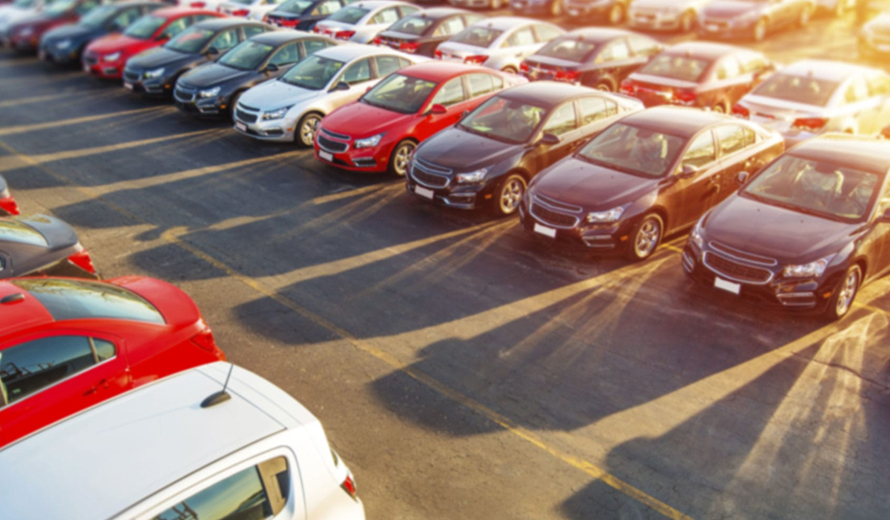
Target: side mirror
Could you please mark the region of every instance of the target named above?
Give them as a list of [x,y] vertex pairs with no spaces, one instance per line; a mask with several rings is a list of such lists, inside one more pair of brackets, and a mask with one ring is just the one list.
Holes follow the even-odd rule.
[[220,55],[220,51],[216,48],[211,46],[211,47],[207,49],[205,55],[209,57],[214,56]]
[[699,168],[692,165],[683,165],[679,175],[680,178],[688,178],[692,177],[699,172]]
[[878,217],[877,222],[880,223],[890,223],[890,209],[887,209],[882,215]]
[[550,146],[558,144],[561,142],[561,138],[555,134],[549,133],[544,133],[538,144],[550,145]]
[[746,183],[750,176],[749,172],[745,171],[740,171],[737,176],[737,180],[738,184],[743,185]]
[[345,82],[341,81],[340,81],[329,90],[330,92],[337,91],[348,91],[350,88],[349,84]]
[[435,104],[430,107],[430,108],[428,112],[430,114],[443,114],[447,113],[447,108],[443,105],[439,104]]
[[278,65],[271,63],[264,68],[264,72],[269,73],[274,73],[279,71],[280,69]]

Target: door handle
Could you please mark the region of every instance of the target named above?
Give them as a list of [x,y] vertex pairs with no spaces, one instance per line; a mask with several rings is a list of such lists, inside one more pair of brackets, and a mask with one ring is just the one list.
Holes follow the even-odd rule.
[[109,385],[107,379],[101,379],[97,384],[85,392],[84,395],[90,395],[102,389],[107,389]]

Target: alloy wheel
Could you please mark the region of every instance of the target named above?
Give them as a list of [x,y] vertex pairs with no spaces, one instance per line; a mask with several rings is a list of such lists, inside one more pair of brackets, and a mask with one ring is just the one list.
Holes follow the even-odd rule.
[[648,215],[639,226],[633,238],[633,244],[632,253],[634,258],[641,260],[647,258],[653,254],[661,240],[662,230],[662,221],[657,215]]
[[391,160],[390,171],[394,174],[401,177],[405,176],[407,174],[408,164],[417,146],[412,141],[405,141],[399,145],[393,153]]
[[519,205],[525,192],[525,181],[518,175],[511,175],[503,184],[500,191],[500,195],[498,199],[498,209],[501,215],[509,215],[515,212]]
[[859,287],[861,274],[859,268],[855,266],[847,272],[846,277],[840,286],[839,291],[835,305],[835,315],[839,318],[844,316],[851,308]]
[[302,119],[299,128],[299,134],[300,140],[303,145],[308,147],[313,145],[315,132],[318,124],[321,118],[315,114],[309,114]]

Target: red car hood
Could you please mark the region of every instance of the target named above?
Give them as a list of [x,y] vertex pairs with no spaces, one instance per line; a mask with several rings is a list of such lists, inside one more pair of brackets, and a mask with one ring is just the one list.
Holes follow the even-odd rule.
[[99,38],[88,45],[87,50],[93,52],[100,54],[107,54],[121,51],[126,54],[131,55],[151,47],[155,43],[151,40],[138,39],[120,34],[113,34]]
[[[417,113],[405,114],[376,107],[358,101],[341,107],[325,117],[322,123],[322,128],[337,133],[349,135],[355,138],[362,138],[371,136],[400,127],[412,119],[417,118]],[[361,129],[360,133],[356,133],[356,129]]]

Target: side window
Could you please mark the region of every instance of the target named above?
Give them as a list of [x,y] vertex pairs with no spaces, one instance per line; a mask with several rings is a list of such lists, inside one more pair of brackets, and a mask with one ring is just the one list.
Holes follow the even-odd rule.
[[82,336],[52,336],[31,341],[0,351],[0,407],[15,402],[86,369],[115,355],[115,345],[109,342]]
[[618,114],[618,109],[616,104],[603,98],[597,97],[587,97],[579,100],[579,104],[582,127],[600,120]]
[[140,16],[140,8],[130,8],[132,9],[127,9],[118,15],[113,21],[111,25],[116,30],[123,30]]
[[305,40],[303,43],[305,51],[305,55],[308,56],[313,54],[328,47],[328,42],[324,40]]
[[534,30],[536,37],[537,42],[541,43],[545,43],[550,41],[554,39],[562,34],[560,31],[553,27],[546,25],[539,24],[534,26]]
[[400,16],[400,18],[403,17],[413,14],[420,11],[421,9],[417,7],[411,6],[399,6]]
[[344,73],[341,79],[343,81],[350,85],[352,85],[370,80],[371,76],[370,59],[365,59],[352,64]]
[[412,65],[411,61],[405,58],[399,57],[400,68],[402,68]]
[[378,77],[382,78],[400,69],[401,67],[401,63],[398,57],[394,56],[379,56],[375,58],[378,72]]
[[559,136],[571,131],[577,128],[576,117],[574,103],[569,102],[555,110],[548,120],[543,129],[543,133],[550,133]]
[[295,42],[286,45],[276,52],[269,61],[269,63],[279,66],[285,66],[296,62],[301,59],[299,46],[299,42]]
[[467,75],[469,86],[469,98],[472,98],[493,92],[495,88],[493,81],[494,75],[483,73],[475,73]]
[[190,21],[186,26],[186,27],[192,24],[211,19],[217,18],[217,17],[210,15],[200,14],[202,15],[197,15],[193,17],[189,17]]
[[329,15],[335,13],[341,9],[341,4],[339,0],[328,0],[318,5],[315,9],[312,14],[317,15]]
[[630,51],[626,41],[622,39],[611,42],[607,47],[600,52],[596,61],[600,63],[625,60],[630,57]]
[[647,55],[645,56],[653,55],[659,52],[659,47],[656,41],[640,36],[632,36],[628,38],[627,43],[632,51],[636,55]]
[[682,161],[681,166],[692,166],[700,168],[709,164],[715,160],[716,154],[712,133],[709,129],[701,134],[693,140],[684,155]]
[[719,127],[715,130],[716,136],[720,146],[721,156],[732,154],[745,148],[754,143],[754,132],[747,128],[735,125],[725,125]]
[[432,104],[440,104],[447,107],[458,103],[464,101],[464,92],[462,78],[458,77],[451,80],[441,87],[433,99]]
[[223,32],[216,36],[212,41],[210,45],[222,53],[231,48],[238,43],[238,29],[231,29]]
[[245,39],[249,39],[260,34],[266,33],[266,29],[260,26],[245,26],[243,28]]
[[726,57],[718,65],[716,72],[717,79],[720,80],[733,79],[740,76],[741,72],[738,60],[734,57]]
[[162,34],[169,38],[173,38],[189,26],[189,17],[184,17],[176,20],[169,24],[164,30]]
[[393,7],[385,9],[373,17],[371,23],[376,24],[391,24],[399,20],[399,15],[398,11],[396,7]]
[[875,74],[869,78],[869,92],[871,96],[880,96],[890,94],[890,77],[883,74]]
[[845,95],[845,101],[848,103],[855,103],[867,99],[869,96],[869,90],[866,82],[864,78],[860,76],[853,79],[847,89]]
[[518,29],[505,40],[505,47],[510,47],[532,45],[536,43],[535,37],[531,27],[529,26]]
[[740,72],[743,74],[758,74],[767,68],[768,64],[766,60],[762,55],[755,54],[740,56]]
[[434,32],[433,36],[450,36],[459,32],[465,28],[464,19],[460,16],[452,16],[441,23]]

